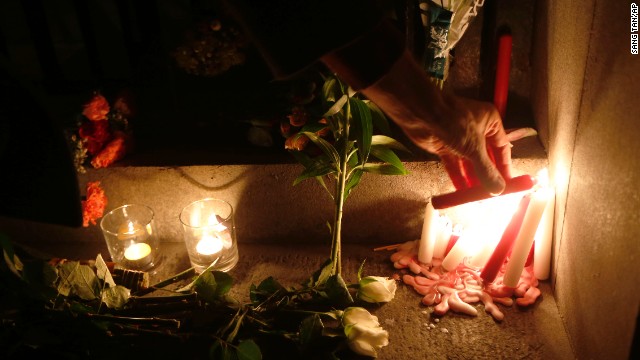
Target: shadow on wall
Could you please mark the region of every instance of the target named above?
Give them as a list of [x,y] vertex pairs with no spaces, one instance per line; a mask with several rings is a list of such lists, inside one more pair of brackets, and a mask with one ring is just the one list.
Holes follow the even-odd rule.
[[[306,243],[329,244],[332,239],[328,224],[333,227],[334,209],[333,201],[317,182],[310,180],[293,187],[292,183],[300,169],[298,165],[293,165],[286,168],[290,171],[277,174],[272,172],[269,176],[252,176],[248,180],[243,191],[238,198],[236,206],[236,224],[239,242]],[[356,188],[345,204],[342,225],[343,242],[356,243],[388,244],[412,240],[418,237],[422,221],[421,214],[424,210],[424,200],[412,199],[405,193],[407,189],[400,185],[385,192],[379,188],[381,177],[371,177],[363,179],[363,183],[368,183],[372,189]]]

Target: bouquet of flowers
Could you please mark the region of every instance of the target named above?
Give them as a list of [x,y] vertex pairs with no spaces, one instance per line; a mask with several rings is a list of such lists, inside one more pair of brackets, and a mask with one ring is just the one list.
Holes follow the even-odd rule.
[[102,94],[96,92],[90,100],[83,107],[82,113],[78,116],[75,127],[69,131],[69,138],[73,146],[74,154],[74,165],[79,173],[87,172],[84,166],[88,163],[95,168],[106,167],[121,159],[132,150],[133,146],[129,120],[133,115],[130,98],[127,94],[119,96],[112,107]]

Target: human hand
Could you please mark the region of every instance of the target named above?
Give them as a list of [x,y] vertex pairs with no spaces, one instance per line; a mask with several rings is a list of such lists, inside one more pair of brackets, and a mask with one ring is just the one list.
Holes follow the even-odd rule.
[[492,104],[454,96],[445,96],[445,109],[441,115],[445,118],[426,136],[416,136],[409,131],[407,135],[419,146],[439,156],[443,162],[444,166],[456,189],[462,189],[482,184],[491,194],[499,194],[504,190],[505,180],[511,178],[511,139],[504,129],[500,115]]

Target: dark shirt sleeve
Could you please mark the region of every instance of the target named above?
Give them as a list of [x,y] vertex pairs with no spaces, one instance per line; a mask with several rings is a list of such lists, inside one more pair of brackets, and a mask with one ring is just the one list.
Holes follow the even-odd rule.
[[384,0],[227,0],[226,4],[264,58],[276,78],[284,79],[300,71],[330,53],[336,55],[349,71],[354,71],[350,78],[359,84],[350,84],[356,88],[371,83],[384,74],[401,54],[403,48],[402,37],[390,32],[385,19],[387,15]]

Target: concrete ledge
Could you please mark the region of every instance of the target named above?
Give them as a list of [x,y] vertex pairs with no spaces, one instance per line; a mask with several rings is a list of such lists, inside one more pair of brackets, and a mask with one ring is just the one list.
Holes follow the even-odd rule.
[[[116,166],[104,169],[90,169],[78,179],[82,190],[88,181],[100,181],[108,198],[107,211],[125,204],[142,203],[154,209],[157,228],[162,242],[182,242],[181,227],[178,217],[181,210],[190,202],[208,197],[221,198],[231,203],[235,210],[235,221],[239,242],[264,242],[287,243],[295,239],[303,239],[308,243],[327,243],[330,237],[326,224],[333,219],[333,203],[323,188],[312,179],[293,187],[293,181],[303,168],[298,164],[280,164],[172,166]],[[428,160],[404,162],[410,174],[405,176],[386,176],[365,174],[346,202],[343,218],[343,240],[348,243],[389,244],[419,238],[426,201],[432,195],[452,191],[453,187],[440,162]],[[30,242],[76,242],[80,244],[104,241],[98,225],[77,229],[5,218],[0,218],[0,228],[16,241],[26,240]],[[535,173],[547,165],[545,153],[535,137],[515,142],[513,159],[514,175]]]
[[[441,317],[430,314],[433,309],[420,303],[422,297],[410,287],[400,283],[394,300],[381,306],[372,305],[368,308],[378,317],[381,324],[389,333],[389,345],[380,351],[378,360],[414,359],[574,359],[549,283],[540,283],[542,295],[532,307],[524,308],[499,306],[506,316],[500,324],[484,311],[484,307],[477,303],[478,317],[472,317],[450,312]],[[231,294],[235,299],[247,301],[251,284],[257,284],[270,275],[286,286],[296,286],[308,278],[329,256],[329,245],[308,244],[304,238],[295,238],[290,244],[244,243],[239,244],[240,261],[230,274],[235,279]],[[345,244],[343,250],[343,275],[347,283],[356,282],[356,273],[362,261],[366,259],[364,275],[389,276],[399,272],[388,259],[392,252],[384,251],[373,252],[373,246],[362,244]],[[190,267],[184,243],[166,243],[161,246],[166,258],[151,277],[152,284]],[[41,250],[57,256],[65,256],[71,259],[93,259],[99,251],[106,255],[106,247],[101,242],[79,247],[74,243],[50,243],[38,246]],[[429,328],[427,324],[434,324],[436,328]]]

